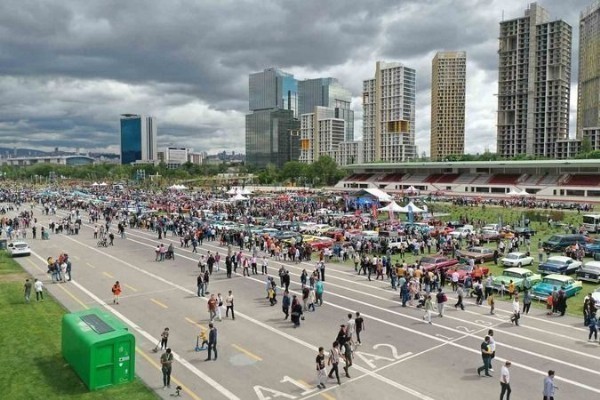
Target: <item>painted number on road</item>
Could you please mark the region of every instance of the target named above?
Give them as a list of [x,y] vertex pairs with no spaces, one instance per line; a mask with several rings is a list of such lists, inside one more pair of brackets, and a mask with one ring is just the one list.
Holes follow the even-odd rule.
[[491,326],[492,324],[493,323],[489,321],[479,320],[478,320],[473,321],[477,324],[488,326]]
[[391,354],[393,358],[387,357],[382,356],[375,354],[359,351],[355,351],[355,356],[359,357],[363,361],[371,368],[373,369],[377,368],[375,361],[385,360],[386,361],[392,362],[405,356],[406,355],[400,355],[399,357],[396,347],[390,344],[378,344],[373,346],[373,349],[376,350],[381,347],[385,347],[390,349]]
[[457,326],[456,329],[459,330],[463,331],[467,333],[471,333],[475,332],[475,329],[469,329],[468,327],[464,326]]

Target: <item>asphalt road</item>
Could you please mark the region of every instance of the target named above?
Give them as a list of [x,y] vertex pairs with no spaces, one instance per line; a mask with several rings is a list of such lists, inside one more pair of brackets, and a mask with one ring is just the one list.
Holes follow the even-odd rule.
[[[229,289],[234,292],[236,318],[215,322],[219,332],[217,361],[205,362],[206,352],[194,350],[200,327],[207,327],[209,318],[206,299],[196,297],[197,255],[179,247],[179,238],[169,236],[159,242],[155,233],[144,230],[128,230],[126,239],[115,238],[115,247],[97,248],[91,225],[86,224],[79,235],[51,235],[48,241],[28,240],[34,253],[18,260],[33,276],[44,281],[48,290],[71,311],[88,307],[104,307],[129,325],[137,340],[136,373],[162,397],[169,398],[173,391],[163,391],[158,353],[152,352],[164,327],[170,327],[169,345],[177,355],[173,370],[174,383],[185,387],[182,396],[195,399],[355,399],[370,398],[435,399],[489,399],[500,395],[499,370],[505,360],[512,360],[511,383],[514,398],[529,399],[541,398],[543,382],[549,368],[556,371],[557,399],[581,399],[600,398],[600,351],[598,343],[587,343],[588,329],[583,326],[582,319],[570,317],[546,317],[544,310],[535,309],[516,327],[509,322],[510,304],[498,301],[495,315],[490,315],[488,306],[477,306],[467,297],[465,312],[447,306],[444,318],[434,317],[432,326],[422,321],[423,312],[413,307],[401,308],[398,292],[392,291],[388,282],[371,281],[355,274],[351,267],[329,262],[326,271],[324,305],[307,314],[300,328],[294,329],[290,321],[284,321],[279,304],[271,308],[266,298],[264,275],[226,277],[224,267],[211,276],[209,291],[226,296]],[[316,389],[315,356],[319,345],[329,349],[348,313],[360,311],[365,320],[362,344],[356,351],[350,378],[341,377],[342,386],[330,379],[325,390]],[[45,258],[67,251],[73,262],[73,281],[54,285],[46,273]],[[477,377],[476,368],[482,364],[479,347],[489,328],[494,329],[497,347],[493,378]],[[293,281],[290,289],[299,294],[301,269],[314,270],[314,263],[285,263]],[[154,262],[154,247],[160,242],[177,246],[175,261]],[[120,304],[112,305],[111,285],[120,280],[123,291]],[[216,242],[205,242],[198,252],[227,252]],[[51,217],[55,221],[67,213],[61,209],[56,216],[45,217],[36,209],[37,219],[46,226]],[[281,263],[270,260],[269,273],[276,276]],[[448,304],[453,304],[454,297],[450,291]]]

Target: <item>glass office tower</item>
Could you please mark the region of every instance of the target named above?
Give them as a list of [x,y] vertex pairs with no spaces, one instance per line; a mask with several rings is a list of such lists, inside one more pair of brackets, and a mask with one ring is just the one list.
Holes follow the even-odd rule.
[[139,161],[157,161],[157,128],[155,118],[132,114],[122,114],[120,123],[121,164],[130,164]]

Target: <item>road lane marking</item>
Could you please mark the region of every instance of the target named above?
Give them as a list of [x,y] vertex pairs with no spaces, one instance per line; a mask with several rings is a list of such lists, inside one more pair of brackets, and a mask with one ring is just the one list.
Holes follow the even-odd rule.
[[168,307],[168,306],[161,302],[153,298],[150,298],[151,301],[161,307],[165,309],[169,308]]
[[[148,275],[190,294],[194,294],[192,291],[182,286],[135,266],[109,254],[105,254],[94,248],[69,237],[66,238],[80,245],[99,252],[106,256],[124,264],[137,271]],[[246,315],[240,314],[243,318],[274,332],[306,346],[315,347],[307,343],[284,332],[265,324]],[[421,336],[428,337],[436,341],[443,341],[441,339],[429,334],[425,333],[383,320],[383,319],[366,315],[371,318],[385,324],[397,327],[398,329],[410,331]],[[413,390],[384,377],[371,374],[374,378],[387,383],[409,393],[421,398],[430,398]],[[565,378],[557,377],[556,379],[593,392],[600,393],[600,389]],[[534,373],[545,376],[547,372],[522,364],[512,363],[517,366]],[[405,317],[420,320],[419,318],[407,316],[381,307],[377,307],[367,303],[350,299],[351,301],[360,303]],[[479,354],[479,352],[475,349],[452,342],[447,344],[460,348],[469,352]],[[352,311],[354,310],[331,303],[327,303],[332,306],[347,311]],[[149,248],[154,248],[154,246],[137,241],[131,240]],[[456,332],[459,332],[454,329],[440,325],[442,328]],[[265,283],[252,277],[251,279],[262,285]],[[192,258],[183,256],[179,256],[194,262],[196,261]],[[332,293],[332,295],[343,298],[346,297]],[[503,361],[503,359],[497,357],[498,360]],[[151,240],[144,238],[139,238],[145,240]],[[469,336],[464,334],[463,338]],[[361,370],[365,368],[356,367]]]
[[[57,286],[61,289],[69,296],[78,303],[85,309],[89,309],[89,306],[87,305],[76,296],[69,290],[67,289],[62,285],[59,285]],[[74,282],[73,280],[70,282]]]
[[96,268],[97,267],[92,264],[88,262],[86,262],[86,265],[93,269],[94,269]]
[[[160,340],[154,337],[117,310],[76,281],[70,282],[88,296],[107,310],[120,319],[126,324],[130,326],[141,335],[147,339],[150,343],[156,343]],[[181,365],[186,368],[213,388],[218,391],[226,398],[230,400],[242,400],[218,382],[197,368],[176,352],[172,352],[176,361]],[[107,254],[108,257],[113,259],[140,271],[144,271],[111,255]],[[93,250],[100,251],[90,246],[86,245],[71,238],[67,239]],[[34,252],[31,253],[44,262],[46,261],[38,254]],[[169,282],[157,276],[156,278],[166,282]],[[180,286],[179,288],[185,291],[185,288]],[[171,282],[170,285],[177,286]],[[151,277],[153,274],[148,273]]]
[[102,274],[112,279],[114,279],[114,276],[109,273],[105,271],[101,272],[104,273]]
[[332,396],[327,393],[320,393],[321,396],[327,400],[336,400],[336,398]]
[[124,286],[134,292],[138,292],[138,289],[135,288],[125,283],[124,282]]
[[194,325],[202,329],[208,329],[207,327],[201,324],[194,321],[190,318],[189,317],[185,317],[185,320]]
[[248,356],[249,357],[257,361],[261,361],[264,360],[260,357],[247,350],[236,344],[231,344],[232,347]]

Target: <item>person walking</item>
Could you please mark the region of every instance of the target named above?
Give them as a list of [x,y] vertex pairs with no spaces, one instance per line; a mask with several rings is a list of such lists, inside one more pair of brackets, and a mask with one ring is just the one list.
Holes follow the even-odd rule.
[[218,293],[217,296],[217,301],[216,316],[221,323],[222,320],[222,309],[224,305],[223,299],[221,293]]
[[320,346],[316,358],[317,383],[318,381],[317,387],[322,389],[326,389],[325,383],[326,377],[325,364],[324,359],[325,361],[324,348]]
[[211,294],[207,304],[209,315],[210,323],[212,323],[216,317],[217,301],[214,294]]
[[285,316],[283,320],[287,320],[289,316],[289,311],[291,303],[290,295],[288,290],[285,290],[284,293],[282,300],[282,310]]
[[365,325],[364,320],[360,314],[360,312],[356,312],[355,322],[356,330],[357,341],[357,345],[361,345],[362,343],[361,342],[360,333],[365,330]]
[[493,292],[492,294],[491,292],[487,298],[487,302],[490,307],[490,315],[495,315],[495,300]]
[[169,329],[167,326],[163,331],[161,335],[161,339],[160,348],[161,350],[166,349],[169,347],[167,346],[169,334]]
[[113,304],[119,304],[119,299],[122,292],[121,289],[119,281],[116,281],[114,285],[112,286],[113,300]]
[[531,306],[532,300],[532,298],[529,290],[527,289],[525,289],[523,295],[523,313],[526,315],[528,315]]
[[30,301],[32,289],[33,286],[29,279],[26,279],[24,285],[24,298],[26,303],[29,303]]
[[543,400],[554,400],[554,397],[555,391],[559,388],[554,385],[554,381],[555,371],[553,370],[549,370],[548,372],[548,376],[546,376],[544,380],[543,391]]
[[588,341],[592,341],[592,336],[594,336],[594,341],[598,341],[598,320],[595,314],[593,314],[588,317],[588,324],[589,332]]
[[430,324],[432,324],[431,317],[432,313],[434,310],[433,303],[431,297],[432,296],[428,294],[425,296],[425,300],[424,307],[425,314],[422,318]]
[[217,330],[214,326],[212,322],[208,324],[210,329],[209,331],[208,346],[208,354],[207,359],[204,360],[207,361],[211,361],[212,352],[214,352],[214,362],[215,360],[216,362],[218,353],[217,352]]
[[488,335],[490,339],[489,345],[491,353],[489,363],[489,370],[490,372],[494,372],[492,362],[495,357],[496,349],[496,343],[494,337],[494,333],[493,329],[489,329],[488,331]]
[[500,381],[501,389],[500,396],[500,400],[504,400],[504,396],[506,393],[506,400],[510,400],[511,389],[510,384],[510,374],[509,369],[511,365],[511,362],[507,360],[501,370],[501,376]]
[[230,316],[229,315],[229,311],[231,310],[232,318],[232,320],[235,320],[234,307],[234,297],[232,293],[232,290],[229,290],[227,298],[225,299],[226,309],[226,317]]
[[34,282],[34,288],[36,296],[36,301],[39,301],[41,298],[42,302],[44,300],[43,291],[44,286],[41,280],[35,279]]
[[519,326],[520,313],[520,309],[519,300],[517,295],[515,295],[512,304],[513,314],[511,317],[511,323],[513,323],[517,326]]
[[167,348],[165,352],[161,356],[160,360],[161,364],[161,368],[163,376],[163,390],[170,387],[170,378],[172,370],[172,365],[174,357],[171,349]]
[[486,336],[480,347],[481,349],[481,354],[483,362],[483,366],[479,367],[477,370],[478,375],[481,376],[481,372],[485,370],[485,376],[489,377],[493,376],[489,373],[491,356],[492,352],[490,346],[490,337]]
[[439,317],[443,317],[444,310],[444,306],[448,299],[446,295],[443,291],[441,287],[439,289],[438,287],[438,292],[436,295],[437,308]]
[[204,289],[203,275],[202,271],[197,277],[197,296],[200,297],[204,297],[205,294]]
[[324,285],[322,281],[321,280],[317,280],[315,284],[315,289],[316,303],[320,306],[324,305],[323,304],[323,299]]
[[333,344],[329,354],[328,365],[332,367],[328,374],[328,378],[331,379],[333,378],[333,374],[335,373],[338,384],[341,384],[338,367],[339,365],[340,355],[339,348],[339,344],[336,340]]
[[463,299],[464,293],[463,289],[461,285],[459,285],[457,289],[457,295],[458,299],[456,304],[454,306],[456,310],[459,306],[464,312],[464,308]]

